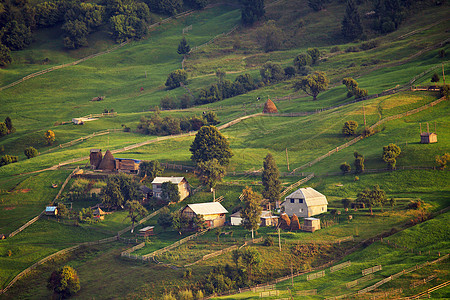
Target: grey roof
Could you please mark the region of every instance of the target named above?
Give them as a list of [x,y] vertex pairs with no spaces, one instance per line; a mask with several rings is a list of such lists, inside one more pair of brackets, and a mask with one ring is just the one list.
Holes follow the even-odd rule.
[[215,214],[228,213],[228,211],[218,202],[209,202],[207,203],[201,203],[189,204],[187,205],[195,214],[200,215],[208,215]]
[[232,217],[241,218],[240,213],[242,212],[240,210],[236,212],[229,216]]
[[101,149],[90,149],[90,152],[93,153],[101,152]]
[[315,220],[319,220],[321,219],[310,217],[306,217],[308,218],[304,218],[304,220],[308,220],[311,221]]
[[58,208],[55,206],[47,206],[46,208],[46,212],[53,212]]
[[327,205],[328,203],[326,197],[322,194],[314,189],[310,187],[306,187],[308,188],[301,188],[292,193],[285,198],[288,199],[292,199],[290,198],[299,199],[304,199],[307,205],[308,206]]
[[154,226],[148,226],[146,227],[145,227],[139,230],[140,232],[144,232],[154,228]]
[[179,184],[185,178],[183,177],[156,177],[152,182],[152,184],[157,184],[166,182],[170,182],[175,184]]

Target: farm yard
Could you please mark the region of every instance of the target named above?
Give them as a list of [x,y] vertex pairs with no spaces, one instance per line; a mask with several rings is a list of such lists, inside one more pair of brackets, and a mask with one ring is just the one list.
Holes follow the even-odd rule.
[[[343,1],[330,1],[325,9],[314,11],[303,1],[266,1],[265,18],[248,27],[242,24],[239,3],[224,4],[213,1],[205,9],[190,11],[171,18],[151,10],[148,36],[115,44],[104,24],[87,36],[89,46],[72,50],[62,49],[63,30],[56,27],[35,29],[30,47],[11,53],[12,63],[0,69],[0,121],[10,116],[15,129],[0,137],[0,156],[17,156],[18,161],[0,166],[0,237],[0,299],[50,298],[54,292],[46,288],[51,273],[66,264],[77,270],[81,288],[72,298],[200,299],[382,299],[422,296],[443,299],[449,298],[449,172],[442,163],[450,149],[449,107],[444,88],[448,67],[448,3],[437,6],[419,3],[420,13],[410,14],[393,32],[380,34],[368,24],[375,20],[364,16],[365,37],[354,41],[345,40],[337,29],[346,10]],[[230,226],[230,214],[246,210],[248,187],[257,195],[265,193],[263,163],[270,152],[280,173],[280,201],[299,188],[311,187],[326,196],[327,208],[318,215],[320,230],[305,232],[304,218],[289,218],[292,226],[262,226],[252,232],[245,224]],[[225,175],[211,186],[195,158],[191,149],[204,125],[215,124],[232,152]],[[315,46],[320,58],[307,68],[325,73],[330,83],[315,100],[296,86],[301,75],[270,81],[263,69],[270,63],[279,65],[284,74],[289,66],[298,71],[293,58],[308,52]],[[198,219],[183,220],[180,212],[189,204],[196,204],[218,201],[227,210],[225,226],[209,229]],[[184,177],[189,184],[190,196],[183,200],[156,197],[152,181],[157,177]],[[267,52],[261,42],[264,30],[270,30],[271,19],[285,34],[282,48]],[[245,92],[215,99],[214,89],[229,81],[230,85],[250,77],[255,86]],[[92,149],[112,152],[112,172],[94,167],[89,157]],[[188,73],[185,84],[172,89],[166,87],[167,74],[181,67]],[[358,99],[342,81],[351,76],[369,95]],[[382,190],[385,199],[370,205],[362,200],[367,189]],[[160,164],[165,170],[143,175],[143,169],[135,170],[140,162]],[[386,158],[384,147],[395,143],[401,150],[393,161]],[[437,135],[437,143],[421,144],[421,134],[427,129]],[[114,179],[121,184],[117,205],[110,205]],[[176,46],[184,36],[193,51],[180,55]],[[347,120],[358,123],[353,134],[345,135],[342,128]],[[266,100],[271,99],[279,113],[262,114]],[[281,223],[283,210],[271,202],[274,217]],[[70,121],[83,116],[97,118],[78,126]],[[46,206],[54,206],[61,212],[55,216],[45,215]],[[122,161],[133,162],[131,175],[119,166]],[[49,128],[56,136],[55,142],[43,139]],[[370,2],[358,4],[360,12],[372,9]],[[24,149],[36,148],[36,157],[29,157]],[[150,194],[133,193],[144,186]],[[142,228],[152,228],[148,235],[140,234]],[[358,170],[357,160],[362,158],[363,170]],[[136,202],[146,210],[137,209],[130,202]],[[341,167],[345,162],[351,167],[347,172]],[[215,119],[211,124],[207,117],[211,112]]]

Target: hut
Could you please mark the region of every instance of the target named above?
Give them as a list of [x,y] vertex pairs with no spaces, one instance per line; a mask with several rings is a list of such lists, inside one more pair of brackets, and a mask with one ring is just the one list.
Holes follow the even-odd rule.
[[93,169],[98,169],[100,164],[102,160],[102,154],[101,149],[91,149],[90,152],[90,164]]
[[92,214],[93,212],[93,218],[99,220],[104,220],[104,217],[107,213],[102,210],[98,205],[93,211]]
[[138,235],[144,237],[146,237],[154,235],[153,228],[154,230],[154,226],[148,226],[146,227],[145,227],[139,230],[139,231]]
[[420,131],[421,143],[424,144],[436,143],[437,142],[436,125],[435,123],[435,132],[430,132],[429,127],[429,123],[427,123],[427,132],[422,132],[422,127],[420,122]]
[[316,231],[321,229],[320,224],[320,219],[309,217],[304,219],[304,223],[302,226],[302,230],[312,232]]
[[100,163],[98,168],[99,170],[108,171],[112,171],[116,170],[116,164],[115,159],[110,150],[107,150],[103,158]]
[[268,113],[266,114],[274,113],[278,113],[277,107],[275,105],[272,100],[268,99],[265,104],[264,106],[263,113]]
[[229,212],[218,202],[210,202],[206,203],[187,204],[181,211],[182,216],[192,220],[195,216],[201,215],[205,221],[207,227],[212,228],[223,226],[225,223],[225,214]]
[[50,216],[56,216],[58,211],[56,206],[47,206],[45,210],[45,215]]
[[240,216],[241,211],[240,210],[234,213],[230,216],[230,224],[233,226],[237,226],[241,225],[242,221],[241,214]]
[[140,160],[131,159],[123,158],[116,158],[116,168],[119,172],[123,172],[137,174],[139,169]]
[[326,212],[328,203],[326,198],[324,195],[310,187],[305,188],[301,188],[292,193],[286,197],[284,202],[282,205],[284,206],[284,210],[289,216],[293,216],[295,214],[299,217],[309,217]]
[[187,197],[190,196],[190,187],[188,181],[183,177],[155,177],[153,181],[152,180],[153,195],[157,198],[161,198],[162,188],[162,184],[165,182],[170,182],[177,185],[178,187],[179,192],[180,196],[180,201],[181,201]]

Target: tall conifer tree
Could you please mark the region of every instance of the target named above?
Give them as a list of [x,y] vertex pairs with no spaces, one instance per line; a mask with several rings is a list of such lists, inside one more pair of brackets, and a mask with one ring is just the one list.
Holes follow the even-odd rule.
[[279,179],[279,171],[277,167],[276,163],[272,155],[270,153],[265,157],[263,165],[262,182],[264,189],[262,193],[264,198],[268,199],[270,204],[275,204],[279,200],[280,196],[281,186],[281,182]]

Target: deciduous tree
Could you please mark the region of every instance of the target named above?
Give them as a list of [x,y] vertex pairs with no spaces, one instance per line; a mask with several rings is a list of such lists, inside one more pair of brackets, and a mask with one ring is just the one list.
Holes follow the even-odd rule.
[[139,200],[140,196],[139,186],[132,176],[121,173],[117,175],[109,176],[106,182],[106,186],[102,187],[102,201],[106,206],[111,207],[119,207],[123,208],[123,205],[128,201]]
[[329,80],[323,72],[315,72],[315,73],[308,75],[295,83],[294,84],[294,88],[297,90],[302,90],[307,94],[313,97],[313,100],[317,100],[317,97],[320,92],[324,91],[328,88]]
[[354,160],[355,169],[355,173],[360,173],[364,172],[365,167],[364,164],[364,156],[363,156],[356,151],[354,152],[355,162]]
[[344,175],[350,172],[351,171],[351,167],[349,163],[345,162],[341,164],[340,167],[341,170]]
[[243,207],[241,211],[242,224],[245,229],[251,230],[252,234],[252,240],[254,237],[254,230],[257,230],[259,227],[261,222],[260,218],[261,216],[262,208],[260,205],[262,199],[260,195],[252,190],[251,187],[246,187],[243,191],[241,200],[243,204]]
[[307,50],[307,54],[310,56],[312,61],[312,65],[313,65],[317,64],[320,57],[320,51],[316,48],[308,48]]
[[257,268],[262,261],[260,253],[254,248],[253,247],[249,247],[241,250],[241,254],[240,254],[242,262],[245,266],[248,272],[248,276],[250,281],[252,280],[253,271]]
[[28,159],[35,157],[38,155],[38,151],[33,147],[29,146],[31,147],[27,147],[24,151],[25,156],[26,155]]
[[450,161],[450,153],[446,153],[441,156],[437,155],[435,159],[439,169],[442,170],[444,170],[447,166],[448,161]]
[[355,121],[351,120],[345,122],[343,127],[342,129],[342,133],[347,136],[351,136],[356,134],[356,131],[358,127],[358,123]]
[[259,20],[263,17],[265,13],[264,4],[264,0],[240,0],[241,4],[241,19],[243,24],[246,25],[251,25],[258,20]]
[[48,280],[47,288],[54,291],[54,293],[58,295],[62,298],[67,298],[77,293],[80,289],[80,282],[76,270],[71,267],[67,265],[53,272]]
[[128,211],[128,215],[125,217],[130,219],[132,223],[132,227],[131,232],[132,234],[134,231],[134,224],[139,221],[138,220],[139,217],[144,217],[147,212],[147,209],[142,206],[138,201],[135,200],[131,201],[127,201],[125,205],[125,209]]
[[1,43],[0,44],[0,66],[5,66],[11,63],[12,61],[11,52],[9,48]]
[[187,84],[187,73],[186,71],[182,69],[179,69],[174,71],[169,74],[167,79],[165,85],[168,89],[173,89],[180,86],[182,84],[180,83]]
[[172,202],[176,203],[180,201],[180,195],[179,190],[177,185],[171,182],[163,182],[161,186],[161,198],[166,201],[168,202]]
[[172,226],[173,220],[172,216],[168,208],[167,207],[163,207],[158,216],[157,223],[165,230],[170,227]]
[[269,20],[264,26],[260,27],[257,31],[257,40],[260,45],[264,50],[265,52],[269,52],[279,50],[282,48],[284,40],[284,34],[282,30],[277,26],[274,20]]
[[378,205],[382,206],[386,201],[386,194],[384,190],[380,189],[379,185],[375,185],[372,189],[367,188],[364,190],[358,193],[356,202],[363,203],[370,209],[370,214],[373,215],[373,211],[372,209],[373,207]]
[[52,145],[56,138],[55,134],[52,130],[48,130],[44,135],[46,141],[48,145]]
[[207,122],[204,122],[208,125],[214,125],[214,126],[220,123],[219,119],[218,118],[216,113],[212,111],[209,111],[203,114],[203,119]]
[[393,169],[395,169],[396,163],[396,158],[400,155],[401,151],[401,148],[398,146],[392,143],[391,142],[388,146],[384,146],[383,148],[383,152],[382,159],[388,164],[388,168],[392,170]]
[[197,168],[196,172],[201,182],[209,187],[212,192],[216,185],[216,184],[222,180],[226,173],[225,167],[220,164],[218,160],[214,158],[214,159],[207,161],[201,161],[197,163]]
[[195,138],[193,142],[190,147],[190,151],[192,154],[191,158],[193,162],[198,163],[203,161],[203,162],[214,159],[217,159],[221,165],[226,166],[229,164],[229,161],[233,154],[226,138],[218,131],[216,127],[212,126],[203,126],[197,133]]
[[147,177],[148,180],[151,181],[156,177],[160,176],[164,170],[164,169],[157,160],[152,160],[154,161],[142,161],[139,165],[139,176],[143,177]]

